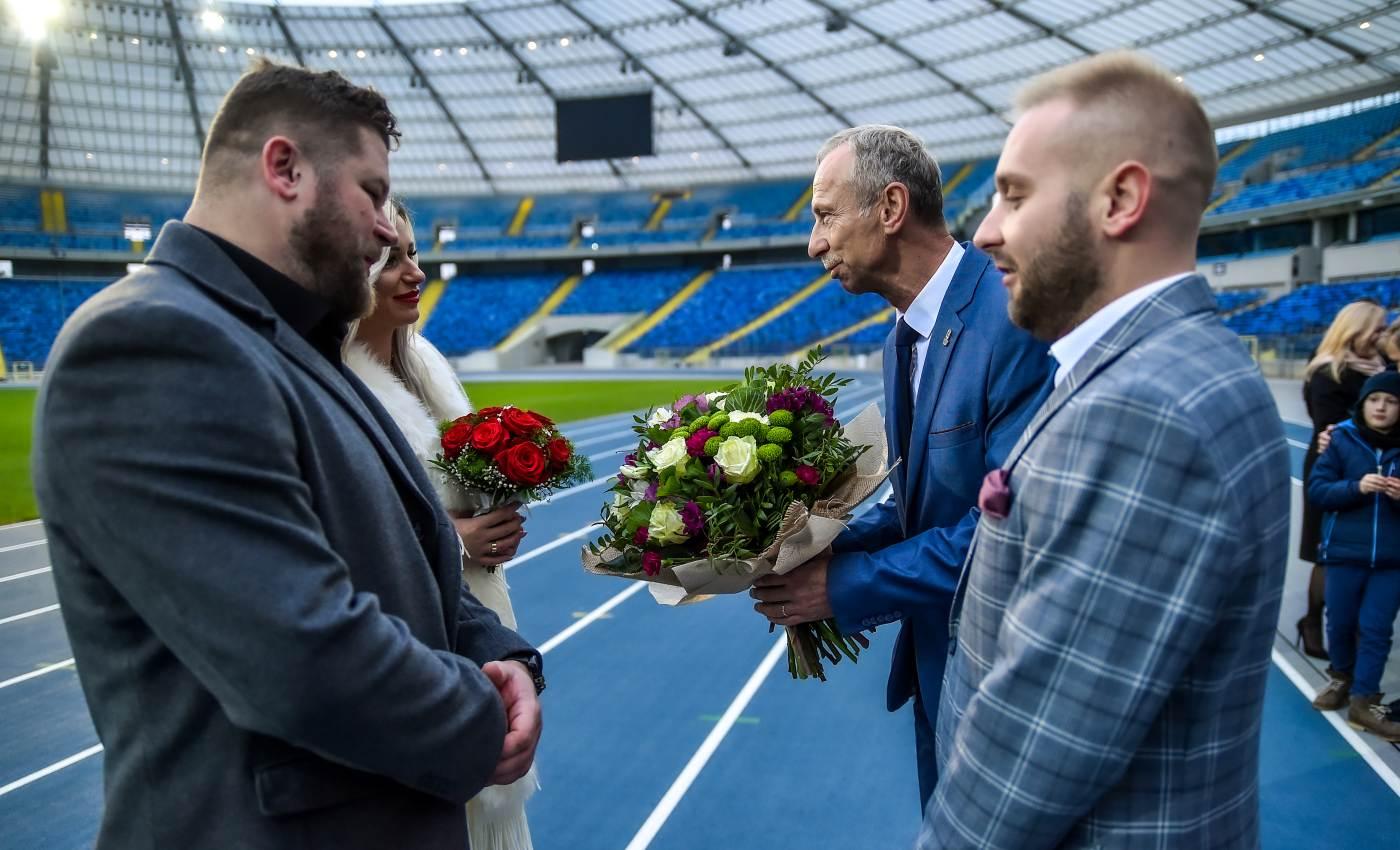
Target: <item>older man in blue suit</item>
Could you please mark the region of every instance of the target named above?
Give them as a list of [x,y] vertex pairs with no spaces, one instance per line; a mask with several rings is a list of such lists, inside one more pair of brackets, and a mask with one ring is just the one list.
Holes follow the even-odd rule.
[[834,617],[844,632],[853,633],[900,621],[887,691],[887,708],[895,712],[913,697],[921,801],[927,803],[936,779],[932,732],[948,645],[948,623],[953,595],[978,517],[977,496],[984,474],[1000,465],[1048,391],[1051,365],[1044,346],[1010,322],[1000,274],[985,253],[951,238],[944,220],[939,167],[916,136],[896,127],[873,125],[846,130],[830,138],[820,152],[812,192],[813,231],[808,249],[850,293],[877,292],[900,313],[884,351],[886,423],[892,461],[900,460],[892,476],[894,500],[877,505],[836,540],[831,553],[783,576],[763,579],[753,591],[759,611],[781,626]]

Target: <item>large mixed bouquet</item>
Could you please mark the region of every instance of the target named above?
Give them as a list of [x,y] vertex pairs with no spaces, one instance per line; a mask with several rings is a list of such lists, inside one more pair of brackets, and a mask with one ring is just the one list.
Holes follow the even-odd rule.
[[[822,552],[843,528],[852,508],[869,496],[886,477],[884,427],[874,405],[844,427],[836,420],[833,406],[838,390],[850,382],[830,374],[816,378],[812,372],[823,356],[817,348],[796,367],[784,364],[746,370],[743,382],[719,393],[687,395],[635,422],[640,441],[637,451],[626,458],[602,515],[607,534],[583,551],[584,566],[592,572],[652,581],[653,595],[665,605],[696,601],[714,594],[742,592],[767,573],[783,574]],[[824,677],[821,658],[836,663],[843,654],[853,660],[868,643],[861,635],[843,636],[832,619],[788,628],[789,670],[795,678]]]
[[532,502],[545,498],[555,489],[591,480],[592,472],[588,459],[578,454],[550,419],[540,414],[511,406],[487,408],[440,424],[440,452],[432,462],[448,481],[457,485],[453,507],[480,515],[507,504]]

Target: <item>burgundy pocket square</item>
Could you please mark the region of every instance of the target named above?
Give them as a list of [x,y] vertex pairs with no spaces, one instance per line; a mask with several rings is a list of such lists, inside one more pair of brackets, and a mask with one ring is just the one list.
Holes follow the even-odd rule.
[[986,475],[980,489],[978,501],[979,510],[995,519],[1004,519],[1008,516],[1012,500],[1012,493],[1009,485],[1010,473],[1004,469],[996,469]]

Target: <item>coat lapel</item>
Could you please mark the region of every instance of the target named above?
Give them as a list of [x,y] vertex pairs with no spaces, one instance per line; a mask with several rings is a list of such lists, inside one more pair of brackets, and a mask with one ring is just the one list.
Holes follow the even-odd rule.
[[1009,470],[1019,461],[1034,440],[1054,416],[1080,389],[1151,333],[1173,321],[1198,312],[1215,310],[1215,302],[1204,279],[1198,275],[1192,275],[1173,284],[1144,301],[1117,322],[1090,349],[1049,396],[1004,462],[1003,468]]
[[926,463],[928,438],[932,428],[933,415],[949,365],[965,325],[959,314],[972,301],[979,281],[991,262],[985,255],[967,247],[941,304],[921,369],[918,395],[913,418],[908,459],[903,478],[906,492],[912,495]]

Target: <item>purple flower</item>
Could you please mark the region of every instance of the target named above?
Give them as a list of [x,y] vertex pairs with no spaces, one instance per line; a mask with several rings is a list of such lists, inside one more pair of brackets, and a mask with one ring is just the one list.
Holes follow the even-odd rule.
[[716,463],[710,463],[707,468],[707,472],[712,480],[718,480],[720,477],[720,470]]
[[644,501],[651,502],[655,502],[657,497],[658,487],[658,482],[652,482],[645,491],[643,497]]
[[679,511],[687,536],[693,537],[703,533],[705,526],[705,522],[702,511],[699,505],[693,501],[688,501]]
[[617,476],[616,476],[619,483],[625,485],[628,480],[623,474],[619,472]]
[[800,481],[807,486],[815,486],[820,480],[820,472],[815,468],[809,465],[801,464],[795,469],[795,473]]
[[707,441],[712,437],[717,436],[717,432],[707,429],[701,429],[690,436],[686,441],[687,452],[692,457],[700,457],[704,456],[704,447]]
[[645,573],[649,576],[654,576],[658,574],[661,568],[661,557],[659,553],[653,551],[649,551],[644,553],[642,561],[642,566]]
[[643,526],[638,529],[634,535],[633,540],[634,545],[641,547],[645,545],[649,537],[649,529],[647,526]]
[[637,455],[634,453],[627,455],[624,459],[624,464],[634,466],[637,464]]
[[697,410],[701,414],[708,413],[709,407],[709,403],[707,397],[703,394],[696,394],[692,395],[685,395],[678,399],[672,409],[679,411],[683,410],[687,405],[694,404]]

